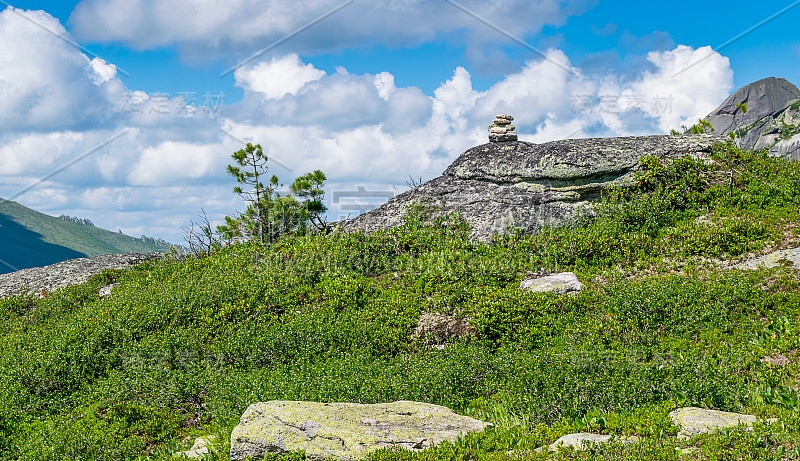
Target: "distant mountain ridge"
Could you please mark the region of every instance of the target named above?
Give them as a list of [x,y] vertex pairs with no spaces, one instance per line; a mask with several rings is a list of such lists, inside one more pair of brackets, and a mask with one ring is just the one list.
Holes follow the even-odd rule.
[[72,223],[82,225],[94,226],[94,223],[88,219],[84,219],[76,217],[73,217],[65,215],[60,215],[59,218]]
[[143,236],[138,238],[96,227],[90,220],[66,216],[54,217],[36,211],[12,201],[0,199],[0,274],[7,273],[26,268],[44,266],[76,258],[91,257],[106,254],[168,252],[173,245],[163,240]]

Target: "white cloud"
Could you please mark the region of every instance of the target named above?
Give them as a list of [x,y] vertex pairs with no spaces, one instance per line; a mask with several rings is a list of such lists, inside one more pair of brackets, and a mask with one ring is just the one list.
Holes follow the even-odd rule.
[[54,132],[50,133],[32,133],[4,140],[0,146],[0,176],[11,176],[25,174],[30,174],[36,171],[42,176],[50,169],[50,165],[59,158],[63,158],[64,153],[73,151],[78,144],[84,137],[83,133],[73,132]]
[[42,11],[24,11],[10,7],[0,12],[0,88],[3,103],[0,107],[0,125],[6,130],[43,130],[73,128],[81,128],[106,124],[111,101],[122,89],[121,83],[111,73],[109,67],[100,61],[91,61],[60,36],[69,36],[58,21]]
[[[492,50],[497,43],[507,43],[508,39],[448,2],[420,0],[358,1],[346,6],[342,0],[302,0],[294,2],[279,0],[227,0],[223,2],[188,0],[83,0],[74,9],[69,22],[79,40],[121,42],[136,48],[154,48],[177,43],[186,54],[199,58],[217,57],[234,50],[241,59],[294,33],[321,16],[339,7],[344,7],[291,38],[293,50],[302,54],[331,51],[380,44],[394,47],[424,43],[454,32],[468,38],[468,46]],[[477,0],[460,0],[460,4],[495,23],[503,25],[504,30],[517,36],[537,35],[544,25],[562,26],[568,17],[585,12],[595,3],[590,0],[512,0],[485,2]]]
[[94,73],[90,77],[94,83],[98,86],[110,80],[116,76],[117,70],[115,65],[107,63],[102,58],[95,57],[90,62],[90,66]]
[[381,98],[388,100],[390,95],[397,89],[394,82],[394,77],[391,73],[387,72],[382,72],[374,76],[374,84]]
[[236,85],[251,91],[263,94],[267,99],[278,99],[288,94],[295,95],[307,83],[318,80],[326,73],[317,69],[311,64],[303,65],[296,53],[279,58],[273,58],[268,62],[264,62],[251,66],[245,66],[238,68],[235,72]]
[[230,154],[221,150],[221,146],[213,144],[205,145],[168,141],[155,146],[145,148],[128,176],[128,183],[132,185],[159,186],[183,185],[192,180],[198,180],[204,177],[216,175],[220,171],[224,170]]
[[444,115],[459,129],[465,128],[467,120],[463,117],[475,107],[475,103],[479,96],[478,92],[473,90],[470,73],[462,67],[458,67],[454,72],[453,76],[434,91],[436,101],[434,106],[438,112]]
[[656,72],[646,72],[639,81],[634,82],[622,94],[632,100],[637,96],[644,96],[645,100],[635,105],[649,115],[658,119],[658,128],[665,132],[679,127],[684,123],[692,125],[716,108],[730,93],[733,88],[733,74],[728,58],[722,56],[710,47],[704,47],[697,49],[682,45],[670,51],[652,52],[648,53],[648,60],[656,66]]
[[494,115],[501,113],[510,113],[523,123],[522,128],[541,122],[548,118],[566,116],[570,118],[570,96],[573,90],[573,84],[570,61],[561,50],[549,50],[545,59],[530,61],[519,72],[510,75],[494,85],[476,101],[475,115],[484,120],[491,120]]

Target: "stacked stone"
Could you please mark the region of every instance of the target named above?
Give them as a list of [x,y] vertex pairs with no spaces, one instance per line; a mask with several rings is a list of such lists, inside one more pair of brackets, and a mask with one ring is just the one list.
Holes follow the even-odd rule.
[[490,125],[488,129],[489,133],[489,141],[494,142],[515,141],[518,139],[515,131],[515,127],[510,123],[514,120],[513,116],[506,114],[496,115],[493,125]]

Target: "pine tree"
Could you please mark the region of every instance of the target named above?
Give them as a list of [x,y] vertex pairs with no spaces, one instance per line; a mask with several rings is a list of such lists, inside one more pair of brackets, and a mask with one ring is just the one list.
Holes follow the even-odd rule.
[[253,237],[261,243],[269,240],[267,225],[269,218],[268,214],[274,200],[275,192],[279,185],[279,181],[276,175],[272,176],[266,186],[262,181],[268,171],[267,158],[261,145],[248,143],[245,148],[234,152],[232,156],[238,166],[228,165],[227,170],[237,181],[241,185],[250,186],[249,190],[238,186],[234,187],[233,191],[249,203],[247,210],[237,218],[226,217],[226,225],[218,227],[218,231],[228,239],[239,236]]
[[248,203],[247,209],[236,217],[225,216],[225,225],[217,226],[217,232],[227,241],[241,238],[253,240],[263,243],[272,242],[283,235],[294,232],[306,232],[309,222],[320,229],[326,229],[326,224],[321,215],[327,210],[323,203],[324,193],[323,186],[326,178],[323,172],[319,170],[304,175],[296,179],[290,187],[293,193],[304,200],[302,202],[291,196],[282,196],[276,191],[281,185],[277,176],[273,175],[266,185],[262,182],[267,174],[267,158],[260,143],[255,145],[248,143],[246,147],[233,153],[232,157],[237,165],[228,165],[227,171],[240,183],[232,190]]

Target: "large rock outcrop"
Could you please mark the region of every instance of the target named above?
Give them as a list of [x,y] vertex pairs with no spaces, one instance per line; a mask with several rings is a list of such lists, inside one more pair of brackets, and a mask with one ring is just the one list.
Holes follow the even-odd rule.
[[770,77],[742,87],[725,100],[718,108],[706,117],[715,129],[714,134],[727,135],[733,132],[736,143],[744,149],[769,149],[770,154],[784,156],[800,160],[800,90],[786,79]]
[[592,202],[598,199],[603,191],[612,187],[632,184],[635,172],[640,168],[640,159],[648,155],[670,160],[684,155],[703,156],[711,151],[712,145],[722,139],[714,135],[700,134],[696,135],[576,139],[556,141],[541,144],[519,141],[488,143],[467,150],[444,171],[443,175],[395,197],[383,205],[344,224],[345,229],[371,231],[400,225],[408,206],[414,203],[430,204],[439,215],[457,212],[470,222],[474,239],[486,240],[510,227],[535,232],[546,226],[557,226],[569,223],[581,216],[592,213]]
[[286,453],[303,449],[309,459],[318,460],[326,459],[349,460],[365,459],[370,452],[383,448],[395,446],[411,450],[421,450],[445,441],[455,441],[459,435],[469,432],[483,430],[489,423],[456,414],[446,407],[425,403],[406,401],[379,404],[325,403],[290,401],[270,401],[250,405],[231,434],[230,459],[242,460],[249,456],[255,459],[261,459],[268,453]]

